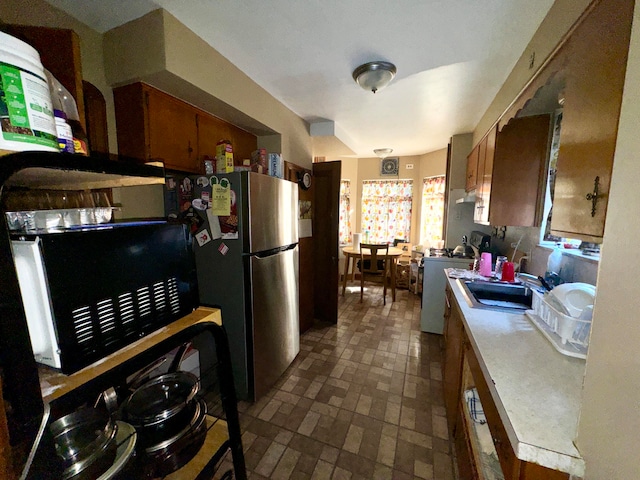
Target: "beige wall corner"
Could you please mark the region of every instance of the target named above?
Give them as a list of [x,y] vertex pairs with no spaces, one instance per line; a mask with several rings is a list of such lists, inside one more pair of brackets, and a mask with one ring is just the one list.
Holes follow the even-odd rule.
[[410,242],[416,244],[419,240],[419,226],[421,211],[422,179],[426,177],[445,174],[447,149],[441,149],[427,154],[412,156],[399,157],[399,175],[395,177],[381,175],[380,168],[381,161],[378,157],[357,159],[351,158],[343,158],[341,178],[351,180],[351,201],[352,215],[351,220],[352,232],[361,232],[361,186],[363,181],[379,179],[413,179],[413,199]]
[[112,87],[130,83],[165,70],[166,66],[165,54],[164,17],[163,10],[155,10],[137,19],[106,32],[103,37],[105,69],[107,80]]
[[640,356],[637,349],[640,344],[640,324],[637,313],[640,309],[636,272],[640,271],[640,257],[633,254],[640,232],[640,224],[634,219],[640,208],[640,197],[637,192],[637,179],[640,175],[640,163],[636,160],[640,149],[640,139],[637,134],[638,119],[640,115],[640,94],[637,87],[640,82],[640,4],[636,1],[624,93],[606,219],[603,247],[598,276],[598,290],[594,313],[584,383],[582,408],[578,429],[577,445],[586,462],[586,480],[638,478],[638,463],[637,452],[640,439]]
[[[109,81],[114,85],[144,81],[179,98],[265,139],[264,145],[271,147],[278,143],[280,150],[268,150],[281,152],[285,160],[306,167],[311,167],[312,157],[308,123],[296,115],[264,90],[228,60],[165,10],[160,9],[105,33],[105,53]],[[281,135],[279,142],[272,142],[269,137]],[[122,58],[123,51],[127,51],[127,58]]]

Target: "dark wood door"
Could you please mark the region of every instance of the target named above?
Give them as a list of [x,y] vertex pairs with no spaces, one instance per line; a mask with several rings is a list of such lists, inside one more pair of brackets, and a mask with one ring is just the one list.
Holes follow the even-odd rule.
[[316,319],[333,323],[337,323],[338,309],[338,260],[339,202],[341,166],[340,161],[313,163],[313,182],[314,186],[313,215],[314,259],[314,315]]
[[[306,236],[301,232],[298,245],[299,251],[299,326],[301,334],[313,326],[314,317],[314,236]],[[305,173],[313,173],[309,170],[289,162],[284,161],[284,173],[287,180],[298,183],[299,176]],[[299,198],[301,210],[306,207],[308,202],[313,206],[313,196],[315,189],[314,183],[312,180],[312,186],[306,190],[299,188]],[[301,211],[301,216],[306,214]]]

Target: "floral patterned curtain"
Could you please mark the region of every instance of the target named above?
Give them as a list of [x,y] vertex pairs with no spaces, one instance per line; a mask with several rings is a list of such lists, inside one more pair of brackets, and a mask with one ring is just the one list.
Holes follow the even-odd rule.
[[439,176],[424,178],[423,181],[420,242],[422,245],[435,247],[437,240],[442,240],[443,230],[444,205],[445,187],[445,176]]
[[361,227],[364,241],[368,237],[368,241],[372,243],[393,243],[394,239],[401,239],[408,240],[410,236],[412,201],[412,180],[372,180],[363,182],[362,197],[362,212]]
[[350,212],[350,180],[341,180],[340,185],[339,216],[339,241],[340,245],[346,245],[351,243],[352,239],[351,235]]

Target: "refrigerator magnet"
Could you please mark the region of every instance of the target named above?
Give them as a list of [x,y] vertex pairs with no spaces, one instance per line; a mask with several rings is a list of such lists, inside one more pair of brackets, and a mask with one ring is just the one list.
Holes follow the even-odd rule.
[[207,229],[204,229],[196,234],[195,237],[200,247],[208,243],[212,240]]
[[203,188],[208,186],[209,184],[209,179],[206,177],[202,176],[197,178],[196,183],[199,187]]

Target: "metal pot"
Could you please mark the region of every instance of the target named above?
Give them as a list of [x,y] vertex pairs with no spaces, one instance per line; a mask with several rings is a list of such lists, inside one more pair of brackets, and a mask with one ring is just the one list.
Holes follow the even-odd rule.
[[467,236],[463,234],[462,239],[462,244],[455,247],[452,254],[453,257],[464,258],[475,258],[475,252],[473,247],[467,244]]
[[164,440],[153,445],[147,446],[142,453],[142,457],[149,460],[148,464],[152,465],[153,476],[163,477],[177,470],[189,462],[198,452],[202,446],[207,434],[207,424],[206,420],[207,408],[206,402],[202,399],[193,401],[196,407],[193,412],[193,416],[184,428],[171,437]]
[[64,463],[63,479],[84,479],[95,478],[109,468],[115,458],[117,447],[115,440],[117,430],[117,426],[107,413],[91,408],[85,408],[60,418],[51,424],[50,430],[54,438],[57,453]]

